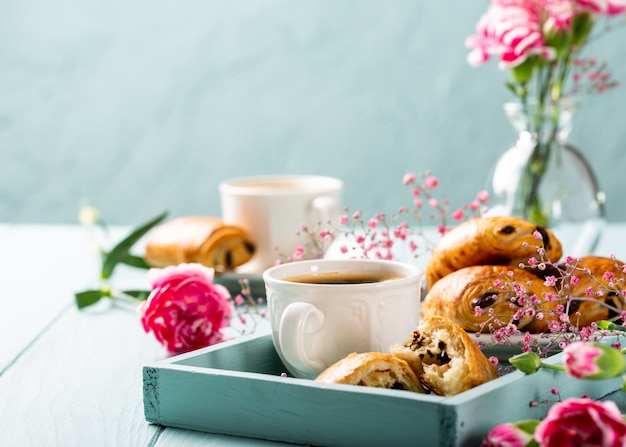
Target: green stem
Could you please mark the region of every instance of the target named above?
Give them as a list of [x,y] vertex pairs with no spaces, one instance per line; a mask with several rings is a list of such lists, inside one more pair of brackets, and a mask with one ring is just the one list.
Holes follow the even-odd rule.
[[542,362],[540,365],[541,368],[563,371],[565,370],[565,367],[560,365],[555,365],[547,364]]
[[[548,161],[552,151],[552,145],[556,141],[559,125],[561,90],[567,71],[569,61],[566,57],[559,66],[559,70],[555,73],[555,62],[538,68],[536,77],[537,83],[537,91],[536,102],[531,112],[526,102],[522,104],[524,112],[528,118],[528,130],[532,138],[533,147],[524,171],[520,187],[520,196],[522,204],[522,213],[524,217],[542,226],[550,226],[550,210],[545,208],[540,195],[540,187],[548,166]],[[546,119],[548,119],[548,128],[546,128]],[[551,113],[546,117],[548,109]]]

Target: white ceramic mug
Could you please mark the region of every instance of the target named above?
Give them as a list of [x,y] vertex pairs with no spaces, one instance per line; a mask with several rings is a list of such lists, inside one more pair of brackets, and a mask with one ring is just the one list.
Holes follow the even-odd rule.
[[228,180],[219,184],[222,218],[228,223],[240,226],[246,230],[255,244],[255,252],[251,260],[237,269],[238,272],[260,274],[266,269],[276,264],[280,254],[287,257],[292,255],[296,247],[305,245],[308,240],[306,234],[299,234],[302,223],[312,230],[320,222],[322,227],[328,222],[338,223],[341,207],[343,184],[341,180],[331,177],[308,175],[281,175],[275,176],[248,177]]
[[[412,265],[392,261],[355,259],[331,260],[325,259],[293,262],[272,267],[263,273],[267,296],[268,310],[274,345],[284,365],[293,376],[313,379],[326,368],[352,352],[388,352],[392,344],[405,342],[419,324],[422,270]],[[332,283],[333,277],[339,281],[356,281],[353,283]]]

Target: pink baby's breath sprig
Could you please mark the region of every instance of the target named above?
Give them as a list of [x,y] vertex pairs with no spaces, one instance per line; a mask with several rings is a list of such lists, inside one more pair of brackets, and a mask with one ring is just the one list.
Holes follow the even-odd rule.
[[240,292],[232,298],[234,310],[231,324],[224,330],[228,338],[233,338],[237,336],[256,333],[255,332],[261,321],[267,319],[267,309],[265,305],[265,298],[261,297],[254,297],[251,288],[249,278],[242,278],[238,281],[240,288]]
[[[423,234],[422,229],[422,225],[424,221],[424,214],[428,212],[428,222],[437,222],[438,231],[442,236],[451,229],[448,219],[448,215],[450,212],[450,205],[448,199],[439,199],[434,195],[439,185],[439,179],[433,175],[431,171],[426,171],[417,175],[413,174],[406,174],[402,183],[412,188],[413,200],[412,214],[419,231]],[[480,191],[472,201],[454,210],[451,215],[451,219],[457,223],[461,222],[469,218],[477,217],[485,212],[489,197],[487,191]],[[428,205],[426,208],[424,204]]]
[[392,214],[379,212],[370,217],[364,217],[360,210],[353,211],[346,207],[340,217],[337,225],[330,222],[318,222],[314,229],[302,225],[298,233],[308,235],[307,242],[288,255],[279,255],[279,262],[286,262],[323,257],[331,244],[336,243],[341,254],[346,257],[355,258],[392,260],[397,258],[399,252],[408,253],[410,257],[416,258],[431,251],[438,241],[424,229],[426,222],[429,226],[435,226],[439,235],[444,235],[454,225],[471,218],[481,216],[486,211],[489,198],[487,191],[480,191],[473,200],[457,208],[452,208],[447,198],[441,198],[437,196],[439,180],[430,170],[418,174],[406,172],[401,183],[410,189],[411,197],[409,206],[399,206]]
[[616,88],[621,84],[617,81],[612,79],[612,74],[607,63],[598,64],[596,57],[590,57],[586,58],[574,58],[572,65],[572,86],[569,95],[582,94],[603,93],[612,88]]

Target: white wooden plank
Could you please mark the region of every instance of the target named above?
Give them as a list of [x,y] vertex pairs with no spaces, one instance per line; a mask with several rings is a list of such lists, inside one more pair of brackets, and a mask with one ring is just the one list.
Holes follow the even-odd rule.
[[238,447],[246,446],[247,447],[253,446],[264,447],[285,447],[291,445],[287,443],[230,436],[206,433],[167,427],[160,435],[154,447],[223,447],[227,446]]
[[34,342],[0,378],[0,417],[2,445],[37,446],[49,445],[70,446],[127,446],[148,445],[159,429],[145,421],[143,414],[142,379],[142,365],[165,357],[163,350],[152,338],[144,333],[135,313],[118,307],[96,312],[82,311],[71,308]]
[[[83,228],[77,225],[13,225],[0,234],[0,301],[3,310],[0,314],[0,338],[2,345],[0,352],[0,374],[58,317],[73,306],[73,293],[88,287],[99,277],[99,262],[97,253]],[[123,272],[127,282],[130,277],[145,281],[145,272]]]

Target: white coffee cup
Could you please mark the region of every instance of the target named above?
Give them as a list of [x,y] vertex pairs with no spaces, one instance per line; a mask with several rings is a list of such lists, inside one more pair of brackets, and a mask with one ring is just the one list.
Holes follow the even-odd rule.
[[304,233],[299,233],[302,224],[313,230],[321,222],[320,230],[328,221],[336,225],[340,215],[343,184],[341,180],[330,177],[310,175],[276,175],[272,176],[249,177],[227,180],[219,184],[222,217],[225,222],[242,227],[247,231],[255,245],[255,252],[251,260],[237,269],[238,272],[260,274],[266,269],[276,264],[281,254],[286,257],[290,257],[298,246],[304,246],[309,240]]
[[[392,261],[355,259],[330,260],[324,259],[294,262],[275,266],[264,272],[263,277],[266,286],[268,310],[274,346],[286,368],[295,377],[312,379],[329,366],[352,352],[388,352],[392,344],[405,342],[419,324],[422,270],[412,265]],[[332,283],[332,277],[339,281],[344,280],[349,283]]]

